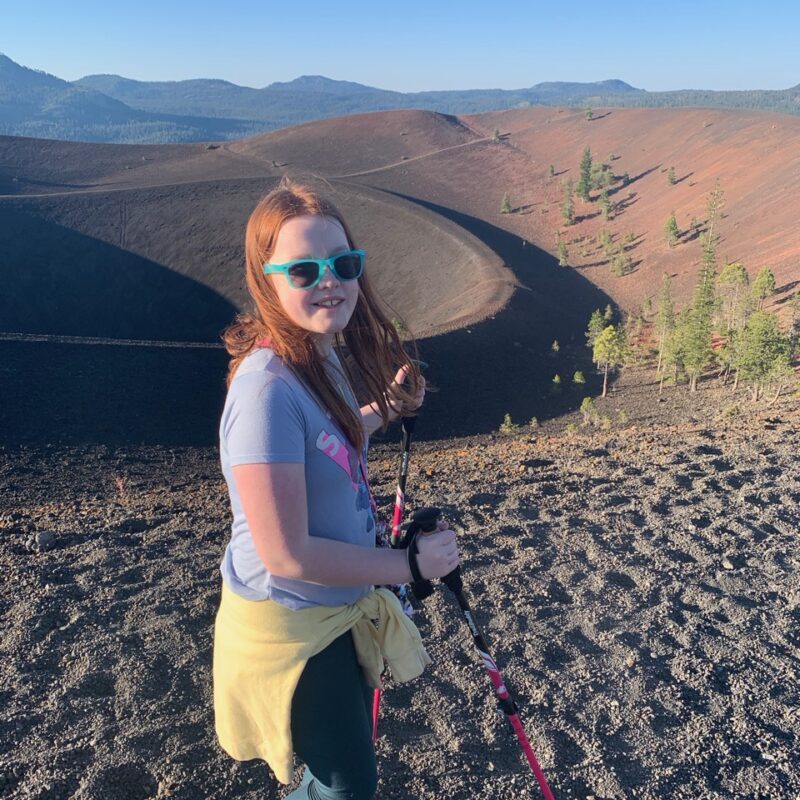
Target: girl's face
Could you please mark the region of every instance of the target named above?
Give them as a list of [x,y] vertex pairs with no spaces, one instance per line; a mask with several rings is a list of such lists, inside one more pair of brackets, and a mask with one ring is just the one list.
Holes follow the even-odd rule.
[[[343,330],[352,316],[358,297],[358,280],[340,281],[327,266],[323,275],[314,288],[306,290],[294,288],[283,274],[271,274],[266,276],[273,284],[283,309],[291,321],[300,327],[313,333],[315,342],[322,353],[327,353],[331,348],[335,334]],[[343,229],[337,220],[319,215],[304,215],[288,219],[281,227],[269,263],[280,264],[304,258],[326,258],[351,249]]]

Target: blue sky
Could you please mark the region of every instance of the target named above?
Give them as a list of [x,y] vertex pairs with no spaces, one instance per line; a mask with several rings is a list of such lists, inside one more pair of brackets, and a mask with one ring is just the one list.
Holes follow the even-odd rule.
[[522,88],[546,80],[589,81],[617,78],[650,91],[686,88],[730,89],[787,88],[800,83],[800,3],[787,1],[699,0],[650,4],[641,0],[541,2],[446,1],[362,2],[251,2],[143,0],[122,5],[105,0],[62,2],[30,0],[3,4],[0,51],[18,62],[71,81],[88,74],[114,73],[141,80],[177,80],[197,77],[220,78],[255,88],[310,73],[402,91],[472,88]]

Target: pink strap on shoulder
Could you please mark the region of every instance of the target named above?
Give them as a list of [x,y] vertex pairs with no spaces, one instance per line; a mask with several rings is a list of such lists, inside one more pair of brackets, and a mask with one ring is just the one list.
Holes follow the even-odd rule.
[[266,338],[263,338],[256,341],[256,346],[262,348],[272,348],[272,341]]

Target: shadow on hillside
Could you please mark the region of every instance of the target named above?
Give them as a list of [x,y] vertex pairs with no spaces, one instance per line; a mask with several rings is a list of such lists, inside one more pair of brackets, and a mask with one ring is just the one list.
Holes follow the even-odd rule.
[[3,290],[0,294],[0,331],[157,340],[219,342],[219,333],[237,312],[232,304],[213,290],[156,262],[4,203],[0,205],[0,250],[3,254]]
[[[431,365],[426,374],[440,390],[429,394],[417,434],[425,439],[496,431],[507,412],[520,425],[535,416],[541,420],[577,408],[584,396],[598,393],[600,381],[592,369],[583,333],[592,310],[606,306],[610,299],[572,269],[560,268],[551,256],[496,226],[454,210],[406,197],[463,227],[493,249],[515,274],[520,284],[505,309],[476,325],[420,341],[422,355]],[[0,358],[7,379],[0,383],[0,445],[88,445],[214,446],[217,442],[228,355],[220,348],[133,346],[0,340]],[[12,290],[0,300],[1,329],[155,339],[218,340],[219,331],[234,317],[235,309],[205,287],[131,253],[21,213],[0,208],[3,246],[13,243],[13,268],[7,271]],[[583,372],[589,384],[573,386],[572,377],[577,369]],[[560,388],[552,383],[556,373],[562,378]],[[561,344],[557,353],[551,349],[554,339]]]
[[776,306],[781,306],[792,302],[797,294],[791,291],[800,285],[800,281],[791,281],[776,288],[773,295],[773,304]]
[[[511,268],[521,285],[505,309],[488,319],[467,328],[420,341],[422,356],[430,365],[427,376],[440,390],[429,394],[417,434],[423,438],[487,433],[496,430],[508,412],[516,423],[526,423],[535,415],[540,421],[578,407],[584,396],[597,393],[601,381],[594,373],[583,334],[592,311],[609,303],[611,299],[574,270],[559,267],[555,258],[518,237],[483,220],[414,197],[395,195],[420,205],[456,223],[487,245]],[[589,383],[585,386],[573,386],[571,382],[575,370],[582,370]],[[556,373],[561,377],[561,390],[552,383]],[[559,352],[552,351],[552,343],[559,341]]]
[[217,442],[217,430],[225,393],[225,376],[228,357],[223,348],[159,347],[0,340],[0,360],[9,379],[0,383],[0,445],[9,446],[105,445],[115,447],[144,445],[169,447],[212,446]]
[[[622,180],[619,186],[608,189],[608,196],[611,197],[652,173],[661,168],[661,164],[654,165],[655,166],[641,172],[634,176],[629,176],[627,180]],[[621,176],[615,176],[619,178]]]

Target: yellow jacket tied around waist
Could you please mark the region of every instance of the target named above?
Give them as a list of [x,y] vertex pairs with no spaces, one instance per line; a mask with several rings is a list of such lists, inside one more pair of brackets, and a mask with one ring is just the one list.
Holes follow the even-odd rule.
[[280,782],[291,783],[293,772],[293,752],[290,721],[293,694],[307,661],[351,629],[358,660],[370,685],[378,689],[385,659],[395,680],[402,682],[418,677],[430,661],[416,626],[403,612],[398,600],[389,590],[379,588],[353,604],[333,607],[323,606],[293,610],[269,600],[251,601],[238,596],[223,583],[221,603],[215,621],[213,668],[215,726],[220,746],[236,760],[262,759],[268,763]]

